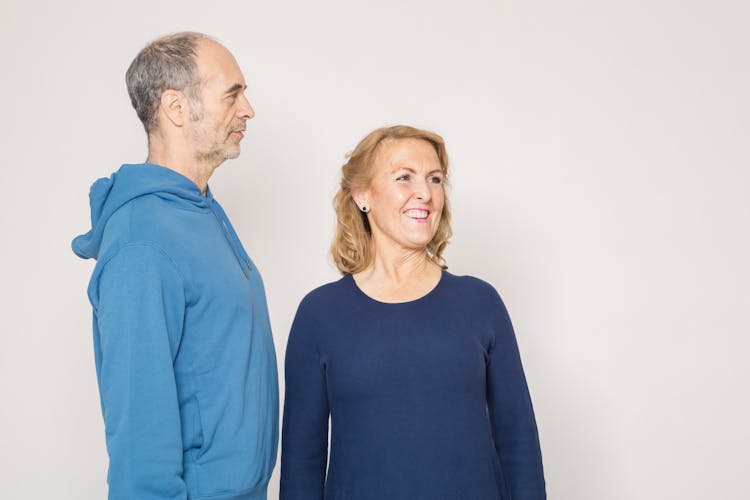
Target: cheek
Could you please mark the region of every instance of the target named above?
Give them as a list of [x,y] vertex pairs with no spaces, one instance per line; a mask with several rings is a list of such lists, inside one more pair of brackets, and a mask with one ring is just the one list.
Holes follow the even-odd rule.
[[438,187],[433,192],[433,198],[435,207],[441,212],[444,205],[445,199],[445,193],[443,187]]
[[404,203],[409,199],[409,195],[408,190],[404,189],[401,189],[396,192],[394,197],[394,201],[400,205]]
[[373,202],[377,203],[377,205],[385,209],[400,209],[405,202],[409,199],[409,190],[402,186],[398,186],[391,189],[384,189],[373,192]]

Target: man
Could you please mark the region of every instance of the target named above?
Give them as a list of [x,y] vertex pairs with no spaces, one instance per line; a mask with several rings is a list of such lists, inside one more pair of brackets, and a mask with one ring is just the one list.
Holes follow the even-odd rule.
[[233,56],[219,43],[199,33],[178,33],[155,40],[139,53],[126,73],[129,95],[148,135],[148,160],[144,165],[124,165],[109,178],[100,179],[91,187],[92,230],[72,240],[74,252],[81,257],[98,259],[87,291],[94,311],[95,360],[109,456],[109,498],[136,500],[158,499],[265,500],[267,484],[276,460],[278,428],[278,388],[276,362],[263,285],[259,274],[207,184],[214,170],[226,159],[238,157],[246,121],[255,115],[245,95],[245,80]]

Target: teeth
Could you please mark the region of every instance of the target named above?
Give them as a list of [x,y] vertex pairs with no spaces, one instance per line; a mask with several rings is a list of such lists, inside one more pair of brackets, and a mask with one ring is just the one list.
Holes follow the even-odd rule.
[[427,210],[426,210],[410,209],[412,210],[407,210],[405,213],[406,216],[413,218],[423,219],[428,217],[429,213]]

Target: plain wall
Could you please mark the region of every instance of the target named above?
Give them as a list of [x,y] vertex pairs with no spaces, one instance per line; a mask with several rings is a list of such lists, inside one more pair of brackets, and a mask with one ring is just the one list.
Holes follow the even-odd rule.
[[[107,457],[93,361],[90,308],[85,291],[94,262],[77,259],[70,250],[70,238],[89,229],[88,190],[93,180],[146,157],[145,136],[126,95],[123,72],[146,42],[167,32],[189,29],[213,34],[234,53],[245,74],[257,116],[249,123],[241,157],[220,167],[210,181],[265,279],[281,374],[288,330],[299,300],[308,290],[339,277],[326,255],[334,225],[331,201],[344,155],[372,128],[403,122],[435,130],[445,137],[452,164],[453,241],[446,255],[452,273],[476,275],[493,283],[503,296],[513,318],[538,419],[550,500],[706,499],[739,500],[750,498],[745,474],[750,466],[749,338],[750,330],[750,101],[750,4],[743,1],[377,1],[260,2],[256,1],[4,2],[0,7],[2,198],[0,385],[1,395],[0,498],[96,500],[106,496]],[[278,467],[269,488],[269,499],[278,497]]]

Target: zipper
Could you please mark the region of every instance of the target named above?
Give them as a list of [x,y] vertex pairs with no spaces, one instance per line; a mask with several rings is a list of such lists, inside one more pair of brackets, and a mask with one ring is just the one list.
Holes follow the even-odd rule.
[[225,237],[233,252],[243,274],[246,279],[249,279],[250,264],[242,259],[235,242],[225,220],[219,217],[214,210],[212,204],[211,210],[217,222],[223,229]]

